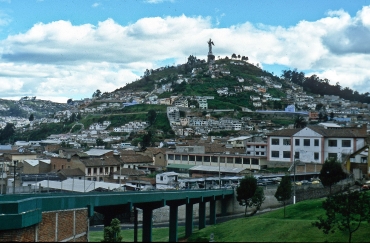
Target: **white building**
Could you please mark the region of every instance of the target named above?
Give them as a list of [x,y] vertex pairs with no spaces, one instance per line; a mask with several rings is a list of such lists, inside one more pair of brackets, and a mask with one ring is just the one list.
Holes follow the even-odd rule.
[[367,126],[364,125],[360,128],[355,127],[347,128],[333,128],[331,129],[320,126],[310,126],[300,129],[288,129],[276,131],[266,135],[268,136],[268,148],[267,161],[273,161],[292,162],[296,159],[298,159],[302,162],[308,163],[310,162],[323,164],[327,158],[336,158],[340,161],[344,160],[346,156],[352,153],[365,145],[366,132]]
[[175,189],[178,183],[178,173],[172,172],[163,172],[165,173],[157,174],[156,177],[156,189]]

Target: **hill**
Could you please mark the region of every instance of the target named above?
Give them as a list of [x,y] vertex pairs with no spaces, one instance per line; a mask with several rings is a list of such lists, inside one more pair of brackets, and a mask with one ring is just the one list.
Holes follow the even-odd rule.
[[291,87],[285,81],[262,69],[248,62],[234,59],[220,59],[215,61],[211,68],[208,64],[199,60],[198,62],[191,62],[191,57],[189,57],[188,62],[182,65],[161,68],[154,70],[147,70],[142,78],[123,87],[114,91],[113,93],[124,92],[137,92],[142,91],[157,95],[159,99],[174,96],[184,96],[188,97],[201,96],[213,96],[215,99],[209,100],[208,109],[233,109],[241,111],[243,107],[255,110],[256,108],[251,100],[251,96],[255,96],[263,94],[267,92],[272,98],[281,99],[283,100],[278,102],[269,101],[259,108],[268,109],[278,109],[283,107],[288,104],[288,101],[283,101],[287,94],[281,89]]
[[27,118],[27,120],[32,113],[35,119],[47,118],[48,117],[53,117],[56,112],[61,111],[68,109],[67,104],[56,103],[51,101],[43,100],[36,99],[35,97],[22,97],[19,101],[0,99],[0,117],[12,117]]

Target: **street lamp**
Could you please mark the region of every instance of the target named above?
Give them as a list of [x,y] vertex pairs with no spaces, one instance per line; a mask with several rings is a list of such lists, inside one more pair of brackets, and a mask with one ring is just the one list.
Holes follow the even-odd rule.
[[219,162],[219,187],[221,190],[221,178],[220,165],[220,160]]
[[293,186],[293,204],[297,203],[296,202],[296,181],[295,177],[296,173],[296,164],[300,162],[300,160],[295,157],[292,165],[288,170],[290,172],[293,167],[294,172],[292,173],[294,173],[293,182],[294,183]]

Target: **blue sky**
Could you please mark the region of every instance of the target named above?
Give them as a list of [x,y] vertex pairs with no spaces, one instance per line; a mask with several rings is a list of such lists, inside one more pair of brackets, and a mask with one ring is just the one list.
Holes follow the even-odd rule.
[[339,82],[342,87],[349,87],[362,93],[369,92],[370,69],[370,1],[314,0],[292,0],[288,1],[256,0],[201,0],[103,0],[99,1],[81,0],[0,0],[0,83],[2,87],[0,91],[0,98],[11,99],[18,99],[23,96],[32,96],[64,103],[68,98],[79,99],[91,96],[96,89],[107,93],[139,78],[146,69],[157,68],[166,64],[182,64],[191,53],[202,59],[206,59],[208,48],[206,42],[210,37],[214,42],[213,53],[218,57],[231,56],[232,53],[248,56],[251,63],[258,64],[264,69],[280,76],[283,69],[295,69],[305,72],[307,76],[316,74],[321,78],[328,78],[332,84]]

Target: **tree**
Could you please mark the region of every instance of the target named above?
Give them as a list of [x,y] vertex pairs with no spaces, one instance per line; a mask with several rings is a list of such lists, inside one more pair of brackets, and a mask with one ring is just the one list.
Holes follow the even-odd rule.
[[15,127],[13,123],[7,123],[5,127],[3,128],[5,129],[0,130],[0,141],[3,142],[7,142],[12,138],[15,133]]
[[283,203],[284,207],[284,217],[285,219],[286,212],[285,207],[287,203],[287,201],[291,198],[292,190],[291,180],[289,175],[285,175],[282,179],[275,193],[275,197],[279,202]]
[[352,238],[352,234],[358,230],[362,222],[366,221],[370,224],[370,194],[365,192],[347,190],[349,191],[342,193],[330,196],[323,203],[323,207],[326,211],[326,217],[320,216],[316,222],[312,223],[312,225],[317,227],[321,230],[322,229],[325,234],[334,233],[336,229],[343,231],[348,233],[348,242],[351,242]]
[[97,138],[96,141],[96,145],[99,146],[104,146],[104,142],[101,138]]
[[120,222],[117,218],[113,218],[115,219],[112,219],[110,226],[108,226],[104,227],[104,239],[100,242],[121,242],[122,240],[121,231]]
[[338,162],[336,158],[329,158],[325,160],[325,161],[320,172],[319,177],[323,186],[327,187],[328,185],[330,188],[330,195],[331,193],[331,187],[336,183],[346,178],[346,174],[343,170],[342,166],[340,162]]
[[306,120],[302,116],[298,115],[295,120],[294,124],[294,128],[304,128],[307,124]]
[[150,147],[152,144],[152,133],[153,132],[149,131],[143,136],[142,141],[142,148]]
[[69,119],[70,124],[71,123],[75,121],[76,119],[76,114],[74,113],[72,113]]
[[330,111],[330,120],[333,120],[334,116],[333,110],[331,113]]
[[233,53],[231,57],[232,59],[237,57],[235,53]]
[[154,124],[157,114],[155,110],[149,110],[147,114],[147,118],[150,124],[150,125]]
[[240,185],[239,185],[236,190],[237,194],[237,201],[238,201],[240,205],[245,206],[245,215],[246,217],[247,207],[251,205],[252,199],[257,189],[257,181],[255,177],[251,176],[246,176],[240,181]]
[[70,105],[74,104],[73,103],[72,99],[71,98],[67,100],[67,104]]
[[264,192],[262,187],[257,187],[257,188],[251,200],[251,202],[250,206],[254,206],[257,208],[250,214],[252,215],[256,213],[260,208],[265,199]]
[[99,98],[101,95],[101,91],[98,89],[93,93],[92,97],[95,98]]
[[34,119],[34,115],[32,113],[29,117],[29,121],[32,122]]

